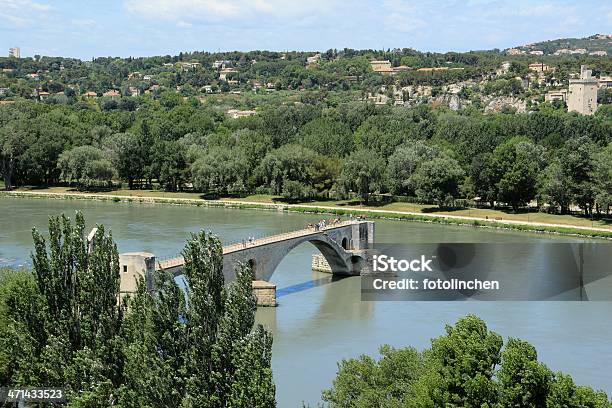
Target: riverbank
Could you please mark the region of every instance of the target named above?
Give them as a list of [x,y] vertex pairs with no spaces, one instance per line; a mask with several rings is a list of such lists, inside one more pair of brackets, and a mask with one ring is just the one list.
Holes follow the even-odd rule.
[[[563,223],[555,223],[536,221],[526,221],[519,219],[505,219],[499,216],[492,217],[464,215],[457,211],[453,214],[443,213],[425,213],[413,211],[403,211],[400,205],[408,203],[394,203],[389,205],[390,209],[373,208],[361,206],[339,205],[330,205],[324,202],[319,202],[304,204],[293,204],[270,202],[270,196],[255,196],[242,199],[226,199],[212,200],[204,199],[193,193],[174,193],[143,191],[130,191],[130,195],[113,193],[88,193],[72,191],[59,191],[54,191],[24,190],[0,192],[0,197],[11,197],[57,199],[78,199],[136,203],[161,203],[165,204],[254,209],[353,216],[423,222],[506,229],[612,239],[612,226],[601,226],[601,222],[592,222],[592,226],[568,224],[568,217],[562,219]],[[465,210],[480,215],[489,210],[476,210]],[[549,217],[564,217],[546,214]],[[584,225],[585,219],[579,219]],[[411,203],[406,206],[417,206]]]

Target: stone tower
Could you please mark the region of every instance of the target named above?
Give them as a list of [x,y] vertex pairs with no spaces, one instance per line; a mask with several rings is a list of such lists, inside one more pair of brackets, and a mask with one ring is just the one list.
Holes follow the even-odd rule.
[[569,112],[574,111],[586,115],[593,115],[597,109],[597,95],[598,83],[596,79],[592,77],[591,72],[585,65],[581,65],[580,79],[569,79],[569,90],[567,103]]

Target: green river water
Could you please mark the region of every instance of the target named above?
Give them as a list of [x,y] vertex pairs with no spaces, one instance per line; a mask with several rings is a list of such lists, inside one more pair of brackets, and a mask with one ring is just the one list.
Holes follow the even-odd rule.
[[[427,347],[431,338],[443,333],[444,325],[453,323],[460,317],[472,312],[484,319],[491,329],[503,335],[522,338],[537,346],[539,359],[555,370],[562,370],[572,375],[577,383],[590,385],[612,394],[612,302],[361,302],[360,297],[360,277],[332,280],[330,275],[310,271],[311,255],[317,251],[311,244],[303,244],[288,254],[270,279],[277,285],[279,307],[258,309],[257,319],[274,333],[273,366],[279,407],[298,407],[303,402],[315,406],[320,400],[321,391],[329,386],[336,372],[337,361],[364,353],[375,354],[380,345]],[[48,216],[64,212],[72,216],[76,210],[83,210],[90,227],[99,222],[111,230],[121,252],[148,251],[161,258],[175,255],[180,252],[189,233],[205,229],[217,233],[224,242],[234,242],[250,236],[258,237],[301,228],[318,219],[316,215],[286,213],[271,211],[245,210],[152,204],[133,204],[91,201],[0,198],[0,266],[28,266],[32,246],[31,229],[35,226],[45,232]],[[464,242],[514,242],[540,244],[550,242],[576,241],[577,238],[456,226],[376,220],[376,240],[380,242],[407,243]],[[521,254],[508,253],[501,261],[511,263]]]

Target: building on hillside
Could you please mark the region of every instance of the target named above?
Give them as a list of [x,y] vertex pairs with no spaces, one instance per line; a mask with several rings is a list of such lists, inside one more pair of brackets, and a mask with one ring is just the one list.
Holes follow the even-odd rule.
[[315,64],[319,62],[321,58],[321,54],[319,53],[318,53],[313,56],[307,57],[307,65],[310,65]]
[[607,51],[599,50],[597,51],[589,52],[589,55],[594,56],[607,56]]
[[598,82],[596,78],[592,77],[592,71],[587,69],[585,65],[581,65],[580,79],[569,79],[568,106],[568,111],[574,111],[586,115],[593,115],[597,109],[597,96]]
[[386,60],[372,60],[374,61],[370,61],[371,67],[373,71],[378,73],[387,74],[393,73],[393,69],[390,61]]
[[188,71],[192,69],[196,69],[200,67],[202,65],[198,62],[181,62],[180,65],[183,71]]
[[13,48],[9,48],[8,57],[20,58],[20,48],[18,47],[11,47]]
[[205,85],[201,88],[201,92],[202,91],[208,94],[213,93],[213,90],[211,85]]
[[232,109],[227,111],[227,113],[231,118],[235,119],[239,118],[252,116],[258,113],[254,110],[242,110]]
[[103,97],[107,97],[114,98],[120,97],[121,95],[118,91],[114,90],[108,90],[108,91],[103,93]]
[[86,98],[93,98],[97,97],[97,93],[93,91],[89,91],[85,93],[82,95]]
[[43,101],[47,99],[50,95],[50,93],[45,91],[42,91],[38,90],[37,93],[37,98],[41,101]]
[[134,97],[139,96],[140,92],[138,88],[133,86],[132,86],[128,87],[128,89],[129,95]]
[[529,69],[536,72],[544,72],[553,71],[553,70],[549,65],[542,63],[544,62],[538,62],[540,63],[535,63],[529,64]]
[[372,93],[368,93],[368,95],[366,99],[366,101],[374,103],[376,105],[386,105],[389,103],[390,99],[387,95],[380,93],[375,93],[377,94]]
[[212,66],[214,69],[218,69],[231,64],[231,61],[227,60],[218,60],[213,62]]
[[556,51],[555,51],[553,55],[563,55],[582,54],[587,54],[587,50],[582,48],[580,49],[567,49],[563,48],[565,49],[560,49]]
[[535,55],[540,56],[544,55],[544,52],[540,50],[534,50],[529,52],[530,55]]
[[568,93],[567,89],[559,89],[561,90],[556,90],[547,92],[545,95],[545,101],[550,102],[557,100],[560,100],[564,102],[567,102],[567,93]]
[[140,78],[141,77],[141,73],[137,71],[136,72],[132,72],[128,73],[128,79],[136,78]]
[[612,88],[612,76],[601,76],[598,80],[598,84],[599,88]]
[[225,81],[227,80],[228,73],[229,74],[237,73],[238,71],[234,68],[227,67],[229,68],[225,68],[221,69],[219,77],[220,80]]
[[393,67],[393,72],[395,73],[406,72],[412,70],[412,67],[407,66],[403,65],[401,65],[397,67]]
[[0,96],[3,96],[8,94],[10,90],[9,88],[1,87],[0,88]]
[[143,80],[148,81],[152,80],[152,75],[144,75],[143,78]]
[[511,65],[511,62],[509,61],[504,61],[496,71],[496,75],[499,76],[504,75],[509,73]]
[[515,48],[511,48],[511,49],[506,50],[506,54],[509,55],[520,55],[525,54],[525,51],[523,51],[519,49]]

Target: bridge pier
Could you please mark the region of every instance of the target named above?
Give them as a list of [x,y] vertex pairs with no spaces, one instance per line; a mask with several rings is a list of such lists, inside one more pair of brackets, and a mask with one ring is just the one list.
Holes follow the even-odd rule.
[[270,307],[277,307],[276,296],[276,285],[270,282],[260,280],[256,280],[252,282],[253,293],[256,298],[256,302],[257,306]]

